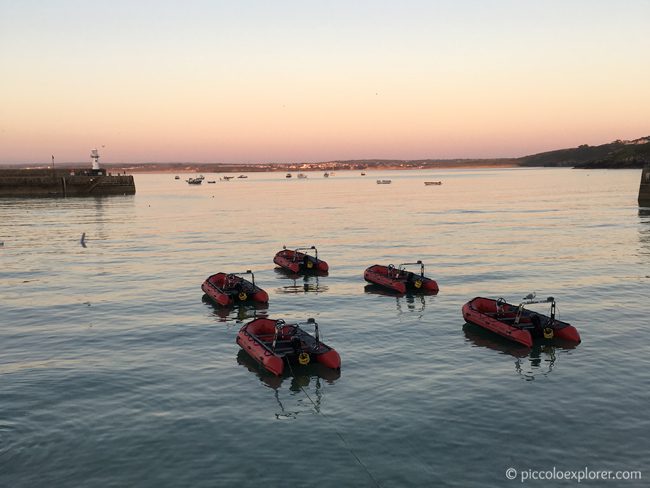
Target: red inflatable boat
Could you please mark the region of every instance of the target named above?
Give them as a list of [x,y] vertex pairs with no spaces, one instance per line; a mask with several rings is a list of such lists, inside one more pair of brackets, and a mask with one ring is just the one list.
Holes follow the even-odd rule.
[[[324,273],[328,272],[328,265],[325,261],[318,259],[318,252],[315,246],[307,248],[297,248],[294,250],[287,249],[286,246],[274,256],[273,262],[279,266],[294,273]],[[312,256],[302,251],[308,251],[312,249],[316,255]]]
[[[576,328],[555,318],[556,305],[553,296],[543,300],[534,300],[534,294],[530,294],[518,306],[507,303],[501,298],[496,300],[487,298],[477,297],[466,303],[462,308],[463,317],[466,322],[472,323],[496,333],[508,339],[531,348],[535,339],[554,340],[560,342],[570,343],[574,345],[581,342],[580,336]],[[534,303],[551,303],[550,317],[523,307]]]
[[[247,353],[267,370],[276,375],[282,375],[286,363],[304,365],[308,364],[313,361],[332,369],[339,370],[341,365],[340,355],[332,348],[320,341],[318,325],[313,319],[309,318],[306,324],[286,324],[284,320],[274,320],[267,318],[258,318],[244,325],[240,330],[236,339],[237,344]],[[313,325],[315,329],[315,337],[303,330],[299,325]]]
[[[201,287],[204,292],[211,300],[220,305],[226,306],[248,301],[252,302],[267,303],[269,298],[267,292],[256,286],[253,273],[249,270],[244,273],[217,273],[207,278],[204,282]],[[251,274],[251,282],[238,275],[238,274]]]
[[[366,269],[364,273],[364,279],[369,282],[391,289],[401,294],[410,293],[438,293],[439,289],[438,285],[435,280],[424,276],[424,264],[419,260],[414,263],[408,263],[400,264],[397,269],[391,264],[387,266],[379,265],[374,265]],[[420,265],[420,273],[418,274],[406,270],[405,267],[411,265]]]

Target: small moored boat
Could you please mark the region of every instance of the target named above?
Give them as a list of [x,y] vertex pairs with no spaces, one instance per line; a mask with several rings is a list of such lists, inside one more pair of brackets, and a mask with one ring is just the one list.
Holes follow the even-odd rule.
[[423,183],[427,186],[436,185],[440,185],[443,183],[440,181],[426,181]]
[[380,180],[376,180],[376,183],[379,184],[391,184],[392,182],[392,180],[388,179],[384,179]]
[[203,181],[206,178],[202,175],[200,175],[200,176],[192,178],[189,178],[185,181],[189,184],[194,185],[200,185]]
[[[273,262],[279,266],[294,273],[301,273],[318,272],[323,273],[327,272],[329,268],[326,262],[318,258],[318,249],[314,246],[301,248],[297,248],[292,250],[283,245],[283,250],[279,251],[275,256]],[[314,250],[314,256],[300,251],[309,251]]]
[[[217,273],[208,277],[204,282],[201,287],[205,294],[214,302],[220,305],[226,306],[248,301],[252,302],[267,303],[269,298],[267,292],[260,288],[255,284],[254,275],[249,269],[244,273]],[[246,280],[239,274],[251,274],[251,281]]]
[[[334,349],[320,341],[318,325],[313,318],[308,319],[307,324],[288,324],[283,320],[273,320],[269,318],[258,318],[242,326],[235,340],[240,347],[267,370],[276,375],[281,376],[287,363],[291,369],[292,364],[306,365],[313,361],[332,369],[339,370],[341,365],[341,360],[339,355]],[[305,325],[314,326],[315,336],[311,335],[300,327]]]
[[[476,297],[465,304],[462,308],[463,319],[467,322],[477,325],[518,343],[531,348],[535,339],[555,340],[566,343],[579,344],[581,340],[577,329],[568,323],[555,319],[556,305],[553,296],[542,300],[535,300],[535,294],[530,294],[517,306],[505,302],[504,298],[494,299]],[[524,306],[536,303],[551,303],[549,316],[527,309]]]
[[[387,266],[375,264],[366,269],[364,273],[364,279],[369,282],[391,289],[401,294],[410,293],[438,293],[439,289],[437,282],[430,278],[424,276],[424,265],[420,259],[414,263],[405,263],[401,264],[396,268],[391,263]],[[420,273],[418,274],[406,270],[406,266],[412,265],[420,265]]]

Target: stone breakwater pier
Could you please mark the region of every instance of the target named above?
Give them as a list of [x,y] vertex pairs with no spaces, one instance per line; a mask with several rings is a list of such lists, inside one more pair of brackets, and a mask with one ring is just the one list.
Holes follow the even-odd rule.
[[650,207],[650,165],[646,165],[642,171],[638,200],[639,206]]
[[102,169],[97,170],[69,169],[0,169],[0,197],[73,197],[135,194],[135,183],[132,175],[113,175]]

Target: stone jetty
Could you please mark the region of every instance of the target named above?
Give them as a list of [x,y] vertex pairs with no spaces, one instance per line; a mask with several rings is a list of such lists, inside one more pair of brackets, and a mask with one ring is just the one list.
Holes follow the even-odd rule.
[[132,175],[112,175],[99,166],[100,155],[97,149],[92,149],[90,156],[93,167],[86,169],[76,169],[54,168],[54,156],[52,156],[52,167],[48,169],[0,169],[0,197],[73,197],[93,196],[135,194],[135,183]]
[[650,207],[650,164],[644,167],[642,171],[641,179],[638,198],[638,202],[639,206]]
[[132,175],[112,175],[103,170],[87,170],[58,168],[54,169],[0,169],[0,197],[69,197],[135,194],[135,183]]

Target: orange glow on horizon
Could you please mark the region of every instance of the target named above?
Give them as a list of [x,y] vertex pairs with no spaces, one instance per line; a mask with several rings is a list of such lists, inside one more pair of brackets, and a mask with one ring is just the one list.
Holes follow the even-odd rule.
[[[444,2],[436,8],[447,11],[446,21],[423,22],[431,5],[421,5],[420,18],[383,4],[362,17],[375,23],[349,23],[349,14],[332,7],[332,25],[339,25],[338,35],[312,24],[289,23],[275,10],[259,4],[267,17],[241,18],[238,9],[223,12],[222,30],[215,32],[208,11],[193,19],[192,28],[175,21],[179,14],[174,8],[154,21],[141,6],[118,2],[115,13],[102,11],[104,21],[121,33],[82,22],[96,13],[92,5],[77,6],[79,11],[47,11],[54,19],[29,5],[15,5],[7,20],[0,54],[6,67],[0,99],[0,162],[45,162],[54,152],[60,160],[85,161],[89,148],[105,145],[105,162],[183,161],[224,162],[313,161],[372,158],[401,159],[514,157],[583,144],[604,144],[616,139],[632,139],[649,135],[650,67],[641,62],[650,46],[647,36],[636,35],[635,24],[642,32],[650,6],[638,5],[620,13],[626,33],[611,32],[611,9],[567,7],[560,15],[528,4],[506,11],[478,9],[475,18]],[[151,21],[146,35],[134,27],[142,17]],[[398,17],[405,25],[393,24]]]

